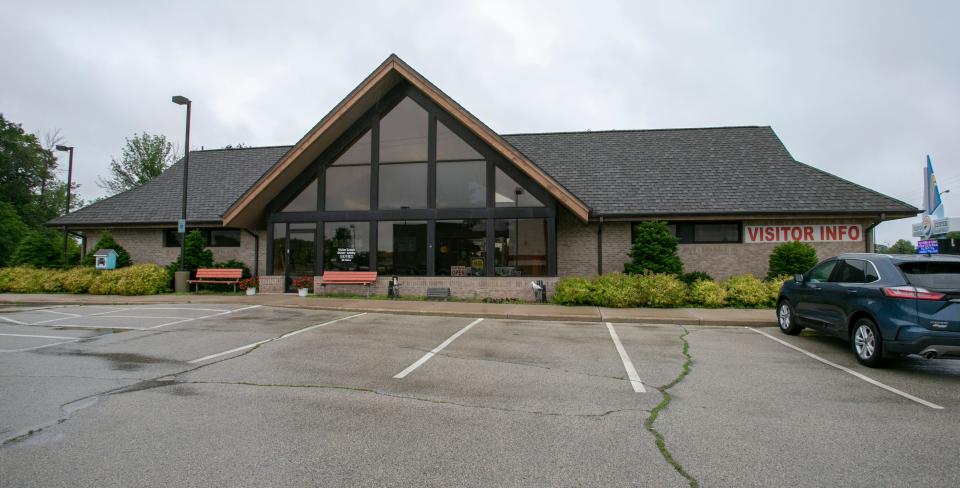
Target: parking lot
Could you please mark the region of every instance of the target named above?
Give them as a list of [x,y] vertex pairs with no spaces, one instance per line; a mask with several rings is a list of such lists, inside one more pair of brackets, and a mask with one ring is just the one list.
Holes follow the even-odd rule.
[[5,309],[0,316],[0,486],[304,486],[690,486],[903,486],[956,486],[960,470],[956,461],[960,434],[960,362],[903,359],[880,371],[859,366],[842,342],[809,333],[790,338],[771,328],[551,322],[412,316],[207,304],[199,305],[99,306]]

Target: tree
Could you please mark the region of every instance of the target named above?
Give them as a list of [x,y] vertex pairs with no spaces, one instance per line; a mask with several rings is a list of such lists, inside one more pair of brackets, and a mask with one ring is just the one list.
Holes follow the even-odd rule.
[[41,231],[32,231],[27,234],[19,244],[11,260],[11,264],[16,265],[27,265],[39,268],[55,266],[59,263],[57,250],[53,245],[51,237],[47,232]]
[[21,240],[28,230],[26,225],[22,221],[13,206],[6,202],[0,202],[0,267],[8,265]]
[[946,234],[945,238],[948,239],[960,239],[960,231],[954,231]]
[[888,252],[894,254],[916,254],[916,249],[911,242],[904,239],[899,239],[901,240],[896,241],[893,245],[889,247]]
[[675,274],[680,275],[683,271],[683,265],[677,254],[677,247],[679,240],[673,234],[665,222],[655,221],[646,221],[634,225],[635,239],[631,249],[628,254],[632,261],[625,263],[625,272],[629,274],[638,274],[646,272]]
[[9,203],[28,227],[38,228],[45,223],[48,212],[37,210],[45,208],[46,200],[41,198],[48,183],[54,180],[55,170],[57,166],[57,160],[52,152],[42,147],[36,136],[25,132],[20,125],[7,121],[0,113],[0,201]]
[[164,135],[152,135],[145,133],[134,134],[133,138],[126,138],[126,142],[119,160],[113,157],[110,166],[111,176],[107,179],[100,177],[97,185],[114,194],[129,190],[140,186],[162,173],[175,159],[173,146]]
[[880,254],[886,254],[890,253],[889,246],[882,244],[875,244],[874,247],[874,252]]
[[816,251],[811,245],[801,242],[794,241],[781,244],[776,246],[769,257],[768,266],[768,278],[773,278],[786,275],[791,276],[797,274],[803,273],[810,269],[817,264],[817,256]]
[[[211,251],[205,248],[205,240],[202,233],[199,230],[195,229],[187,233],[185,243],[184,256],[185,270],[189,271],[193,277],[198,268],[209,268],[213,267],[213,255]],[[172,281],[175,272],[179,270],[180,266],[180,257],[168,266],[168,272]]]
[[132,260],[130,254],[119,244],[115,240],[109,231],[103,231],[100,235],[95,245],[82,261],[82,264],[89,267],[94,265],[94,253],[101,249],[112,249],[117,253],[116,266],[118,268],[126,267],[132,264]]

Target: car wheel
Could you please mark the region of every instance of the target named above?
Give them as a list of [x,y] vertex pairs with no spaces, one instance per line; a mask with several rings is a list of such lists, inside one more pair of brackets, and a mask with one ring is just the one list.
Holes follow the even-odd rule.
[[877,367],[881,366],[883,361],[882,348],[882,339],[876,325],[872,320],[865,318],[860,318],[854,325],[851,340],[852,349],[858,361],[862,364],[869,367]]
[[803,327],[799,326],[797,322],[796,317],[790,304],[787,300],[782,300],[779,305],[777,311],[778,324],[782,333],[790,335],[797,335],[802,331]]

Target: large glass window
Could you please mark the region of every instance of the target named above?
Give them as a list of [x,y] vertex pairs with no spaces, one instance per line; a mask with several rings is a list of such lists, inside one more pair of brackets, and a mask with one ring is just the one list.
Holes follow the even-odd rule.
[[419,209],[427,208],[427,200],[428,170],[427,163],[407,163],[403,164],[379,164],[379,209],[400,209],[404,208]]
[[443,123],[438,121],[437,124],[437,159],[442,161],[445,160],[463,160],[482,159],[482,157],[478,152],[456,135]]
[[496,176],[495,187],[495,205],[498,207],[543,207],[544,205],[526,189],[521,186],[512,178],[499,168],[496,168],[495,172]]
[[317,196],[318,184],[316,179],[315,179],[289,203],[280,212],[313,212],[317,211]]
[[437,163],[436,190],[436,208],[481,208],[486,206],[486,161],[468,161],[466,162],[447,162]]
[[[240,238],[240,229],[204,228],[202,229],[187,229],[188,233],[194,230],[199,230],[203,237],[205,247],[240,247]],[[182,235],[175,229],[165,229],[163,233],[163,247],[180,247],[181,243],[180,239]]]
[[[741,222],[687,222],[679,221],[667,223],[667,226],[670,230],[678,239],[679,244],[688,244],[737,243],[741,242]],[[635,228],[631,227],[631,241],[635,240]]]
[[380,135],[379,162],[387,162],[426,161],[428,156],[427,152],[428,142],[428,113],[410,98],[404,98],[401,102],[382,118],[380,122]]
[[547,276],[547,219],[512,219],[495,221],[495,253],[494,270],[496,276]]
[[275,223],[274,227],[272,247],[273,251],[273,275],[281,275],[285,273],[286,265],[286,233],[287,223]]
[[484,276],[486,257],[486,226],[484,220],[450,220],[436,222],[435,267],[436,274],[440,276]]
[[324,227],[324,271],[369,271],[370,243],[370,222],[361,222],[325,222]]
[[331,167],[326,169],[325,194],[325,210],[329,211],[344,210],[370,210],[370,166],[345,166],[343,167]]
[[331,164],[336,165],[370,165],[372,152],[371,147],[372,136],[369,130],[360,137],[344,152]]
[[384,275],[415,276],[425,276],[427,272],[427,221],[380,221],[378,225],[377,242],[377,272]]

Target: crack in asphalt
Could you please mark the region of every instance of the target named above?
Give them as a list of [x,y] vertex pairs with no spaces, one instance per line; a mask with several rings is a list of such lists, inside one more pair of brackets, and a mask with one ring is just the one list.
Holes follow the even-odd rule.
[[683,332],[679,337],[682,343],[681,353],[685,359],[680,372],[673,380],[666,384],[655,388],[660,392],[663,398],[650,412],[644,423],[645,428],[654,436],[656,447],[667,462],[682,476],[687,480],[691,488],[699,488],[699,483],[693,476],[689,474],[680,462],[676,460],[667,447],[663,435],[653,427],[660,412],[668,408],[672,400],[668,390],[678,384],[690,373],[692,357],[689,351],[689,343],[686,338],[690,331],[685,327],[681,326]]
[[595,414],[573,414],[558,412],[552,412],[480,405],[468,404],[430,398],[397,394],[369,388],[343,385],[311,384],[281,384],[259,383],[239,381],[234,382],[226,381],[179,381],[154,386],[159,387],[186,384],[203,384],[226,385],[272,388],[307,388],[339,390],[371,394],[405,400],[410,400],[434,404],[447,405],[475,409],[527,414],[541,416],[580,418],[599,418],[622,412],[647,412],[647,409],[633,408],[615,409]]

